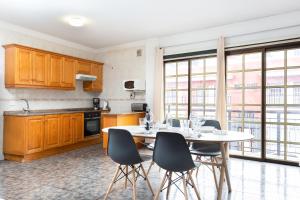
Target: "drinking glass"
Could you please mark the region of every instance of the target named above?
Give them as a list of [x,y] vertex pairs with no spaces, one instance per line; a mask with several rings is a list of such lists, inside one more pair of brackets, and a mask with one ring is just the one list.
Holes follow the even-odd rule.
[[139,125],[143,127],[145,124],[145,119],[143,118],[139,118]]

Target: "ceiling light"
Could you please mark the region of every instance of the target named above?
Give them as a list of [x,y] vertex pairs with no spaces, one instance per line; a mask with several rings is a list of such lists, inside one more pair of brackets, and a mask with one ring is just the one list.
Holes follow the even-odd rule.
[[67,20],[69,24],[70,25],[74,27],[80,27],[84,25],[86,21],[83,17],[78,17],[78,16],[76,17],[71,17]]

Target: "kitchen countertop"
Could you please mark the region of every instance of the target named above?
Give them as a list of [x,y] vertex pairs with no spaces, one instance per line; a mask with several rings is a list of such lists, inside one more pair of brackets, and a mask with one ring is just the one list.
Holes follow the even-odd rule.
[[109,112],[109,110],[95,110],[92,108],[69,108],[67,109],[54,109],[36,110],[30,110],[29,112],[21,111],[4,111],[3,115],[6,116],[32,116],[43,115],[60,114],[76,113],[85,112],[97,112],[101,111],[103,115],[103,112]]

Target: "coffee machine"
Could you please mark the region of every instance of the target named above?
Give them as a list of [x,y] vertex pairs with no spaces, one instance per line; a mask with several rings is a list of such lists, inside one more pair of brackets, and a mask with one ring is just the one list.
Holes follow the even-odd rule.
[[100,108],[100,98],[93,98],[93,106],[94,110],[99,110]]

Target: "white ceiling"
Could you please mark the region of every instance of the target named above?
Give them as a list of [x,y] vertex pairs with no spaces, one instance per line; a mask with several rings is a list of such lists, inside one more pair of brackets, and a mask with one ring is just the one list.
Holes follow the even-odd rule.
[[[300,5],[299,0],[0,0],[0,20],[18,25],[80,44],[94,48],[100,48],[144,39],[153,37],[157,37],[201,29],[273,15],[284,13],[300,9]],[[84,27],[79,28],[71,27],[63,21],[64,16],[77,15],[83,16],[89,19],[89,23]]]

